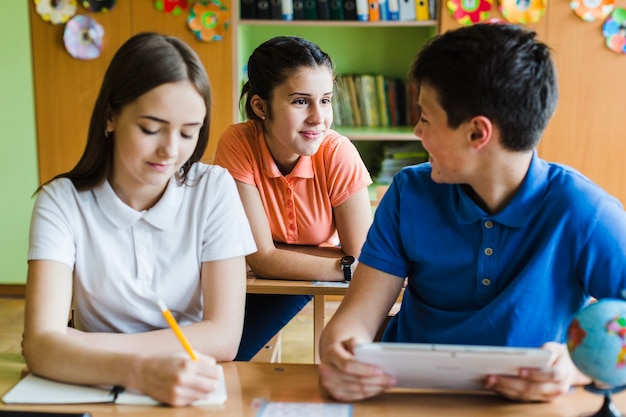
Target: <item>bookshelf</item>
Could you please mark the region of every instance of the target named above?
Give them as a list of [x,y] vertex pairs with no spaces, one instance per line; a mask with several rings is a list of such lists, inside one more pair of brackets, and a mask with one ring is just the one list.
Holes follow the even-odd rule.
[[[437,33],[437,20],[409,21],[387,21],[369,22],[338,20],[273,20],[239,19],[239,2],[235,0],[232,4],[233,14],[232,36],[233,46],[233,69],[237,72],[233,79],[233,95],[234,101],[233,120],[241,120],[238,98],[245,78],[245,66],[250,55],[258,45],[274,36],[285,35],[294,35],[303,37],[316,43],[333,58],[337,74],[377,74],[406,80],[410,65],[423,44]],[[336,130],[354,141],[405,141],[416,140],[412,133],[414,126],[395,126],[391,127],[335,127]]]

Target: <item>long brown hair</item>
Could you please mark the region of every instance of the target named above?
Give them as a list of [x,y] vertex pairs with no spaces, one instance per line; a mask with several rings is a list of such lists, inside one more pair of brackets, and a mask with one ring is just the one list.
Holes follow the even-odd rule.
[[197,145],[189,160],[185,162],[177,176],[179,183],[185,183],[191,165],[200,160],[207,147],[210,127],[211,91],[209,80],[201,61],[192,48],[178,38],[154,33],[139,33],[126,41],[115,54],[106,71],[91,117],[85,150],[75,167],[68,172],[57,175],[48,182],[58,178],[67,178],[72,181],[77,190],[85,190],[95,187],[107,178],[112,168],[114,137],[105,135],[107,115],[119,113],[123,107],[149,91],[163,84],[180,81],[188,80],[193,84],[204,99],[207,111],[203,124],[200,130]]

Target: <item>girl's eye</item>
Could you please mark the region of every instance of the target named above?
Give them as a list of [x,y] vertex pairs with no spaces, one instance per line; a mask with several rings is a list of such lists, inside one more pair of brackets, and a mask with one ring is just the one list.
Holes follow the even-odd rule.
[[185,139],[193,139],[194,135],[192,134],[187,134],[183,132],[181,132],[181,136]]
[[157,133],[158,131],[159,130],[153,131],[148,129],[142,126],[140,126],[140,130],[145,134],[152,135]]
[[304,105],[308,102],[303,98],[298,99],[294,100],[294,103],[300,105]]
[[323,98],[322,101],[323,104],[330,104],[332,100],[331,99],[330,97],[325,97],[327,98]]

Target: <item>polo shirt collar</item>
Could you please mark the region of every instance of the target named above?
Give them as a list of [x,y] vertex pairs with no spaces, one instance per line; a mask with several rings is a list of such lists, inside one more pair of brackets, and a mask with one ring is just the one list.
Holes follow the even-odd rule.
[[494,215],[490,215],[477,205],[467,193],[460,184],[454,185],[458,199],[457,211],[460,224],[471,224],[486,218],[490,218],[495,221],[506,226],[518,228],[524,226],[538,208],[548,186],[548,181],[549,167],[548,163],[538,157],[536,151],[533,151],[533,156],[527,173],[519,189],[513,198],[503,210]]
[[[261,129],[260,140],[260,147],[262,156],[264,171],[265,175],[271,178],[276,178],[283,177],[283,175],[280,171],[272,156],[266,141],[265,135]],[[313,165],[311,156],[300,156],[300,157],[293,170],[287,176],[291,177],[308,178],[314,178]]]
[[107,180],[93,190],[97,202],[104,215],[119,229],[127,229],[131,227],[142,218],[147,222],[159,229],[167,229],[172,225],[183,200],[184,188],[178,185],[176,179],[172,178],[168,183],[165,192],[159,201],[150,210],[138,211],[125,204],[116,194]]

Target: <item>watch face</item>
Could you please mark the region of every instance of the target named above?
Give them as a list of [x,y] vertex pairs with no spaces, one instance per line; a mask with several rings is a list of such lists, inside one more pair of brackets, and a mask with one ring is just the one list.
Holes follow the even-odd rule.
[[352,265],[355,261],[355,257],[351,256],[344,256],[341,260],[341,265],[347,266]]

